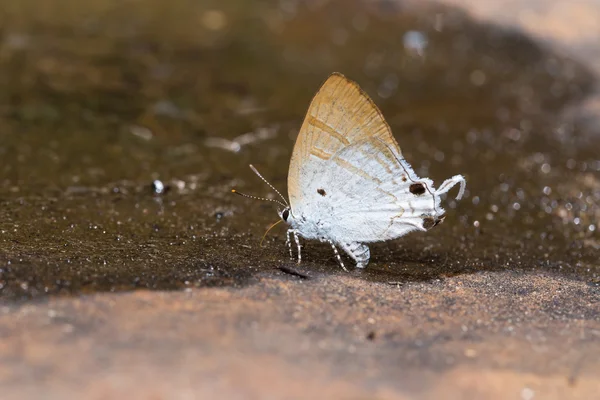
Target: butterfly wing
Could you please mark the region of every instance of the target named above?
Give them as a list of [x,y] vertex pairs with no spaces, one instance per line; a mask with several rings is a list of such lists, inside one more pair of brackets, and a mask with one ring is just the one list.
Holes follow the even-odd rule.
[[327,162],[336,154],[346,147],[366,139],[378,140],[389,148],[400,157],[401,151],[380,111],[371,99],[357,84],[338,73],[334,73],[326,80],[312,100],[296,141],[290,163],[288,178],[288,192],[292,211],[299,214],[306,210],[310,198],[315,195],[309,187],[323,168],[323,164]]
[[434,226],[443,219],[444,210],[440,206],[440,196],[436,192],[430,179],[418,177],[407,162],[401,158],[399,153],[381,140],[371,138],[347,146],[331,157],[326,168],[319,177],[309,185],[317,196],[311,203],[320,215],[326,216],[329,235],[335,242],[374,242],[396,238],[415,230],[426,230]]

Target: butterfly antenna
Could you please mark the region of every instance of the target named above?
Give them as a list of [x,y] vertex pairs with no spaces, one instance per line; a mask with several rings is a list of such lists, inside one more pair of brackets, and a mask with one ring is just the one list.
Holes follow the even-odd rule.
[[257,200],[274,202],[284,207],[284,208],[288,206],[287,205],[275,199],[271,199],[250,195],[243,193],[236,191],[238,190],[232,189],[231,192],[238,195],[249,198]]
[[287,207],[289,207],[289,205],[287,201],[283,195],[270,183],[264,178],[252,164],[249,165],[253,172],[262,180],[273,190],[279,195],[284,202]]

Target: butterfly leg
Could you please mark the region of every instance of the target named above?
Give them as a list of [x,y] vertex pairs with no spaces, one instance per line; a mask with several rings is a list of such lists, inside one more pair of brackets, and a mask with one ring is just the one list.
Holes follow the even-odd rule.
[[348,272],[348,271],[345,267],[340,255],[335,245],[332,241],[328,241],[328,242],[331,246],[333,250],[337,260],[339,264],[344,271]]
[[365,268],[369,262],[370,258],[370,250],[366,244],[355,242],[350,243],[337,243],[356,263],[356,268]]
[[298,234],[296,230],[292,230],[292,233],[294,237],[295,242],[297,246],[298,255],[298,259],[297,263],[300,264],[301,262],[301,247]]
[[293,260],[293,255],[291,242],[290,235],[291,235],[293,230],[292,229],[288,229],[286,233],[286,246],[289,250],[290,255],[290,259]]

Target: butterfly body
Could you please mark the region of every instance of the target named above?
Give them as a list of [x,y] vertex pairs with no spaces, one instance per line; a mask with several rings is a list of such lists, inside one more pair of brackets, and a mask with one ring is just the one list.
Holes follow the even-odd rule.
[[443,221],[445,214],[440,204],[440,196],[459,183],[460,189],[457,199],[461,198],[465,189],[465,180],[460,174],[444,181],[437,190],[430,179],[418,177],[405,159],[380,111],[368,96],[357,84],[335,72],[326,80],[312,100],[294,147],[288,175],[289,205],[279,215],[289,226],[286,243],[292,256],[291,236],[297,245],[299,263],[301,259],[300,238],[324,241],[331,245],[340,264],[344,266],[337,248],[341,249],[355,261],[357,267],[364,268],[370,260],[369,243],[395,239],[415,230],[426,231]]
[[[312,163],[302,174],[308,175],[305,179],[309,182],[306,189],[307,194],[296,208],[292,208],[285,221],[290,227],[290,233],[309,240],[319,240],[340,248],[356,262],[357,267],[364,267],[369,263],[370,253],[366,243],[384,241],[394,239],[416,230],[425,231],[439,224],[445,217],[444,209],[439,205],[440,197],[434,195],[433,183],[429,178],[422,179],[417,176],[407,162],[381,141],[376,139],[375,141],[365,140],[344,148],[322,163]],[[387,151],[389,157],[396,158],[396,162],[388,164],[381,162]]]

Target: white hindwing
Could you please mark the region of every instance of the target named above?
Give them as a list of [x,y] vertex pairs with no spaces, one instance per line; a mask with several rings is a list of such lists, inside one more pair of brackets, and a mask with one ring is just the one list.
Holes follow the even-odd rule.
[[439,206],[440,200],[430,179],[418,177],[407,162],[392,148],[376,138],[361,141],[343,148],[328,160],[310,163],[307,167],[316,170],[304,172],[314,177],[304,192],[307,194],[303,205],[309,219],[319,216],[318,223],[333,241],[340,242],[372,242],[393,239],[415,230],[427,230],[437,223],[445,211]]

